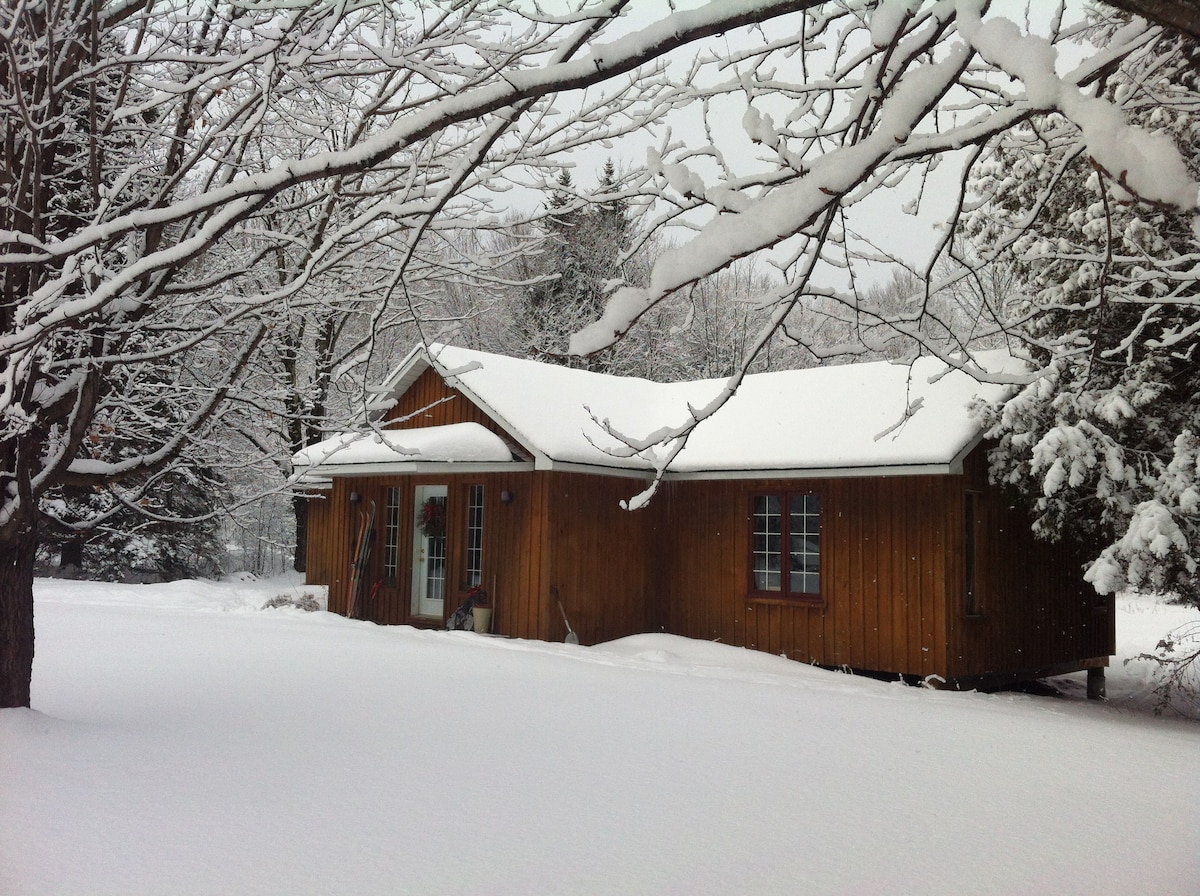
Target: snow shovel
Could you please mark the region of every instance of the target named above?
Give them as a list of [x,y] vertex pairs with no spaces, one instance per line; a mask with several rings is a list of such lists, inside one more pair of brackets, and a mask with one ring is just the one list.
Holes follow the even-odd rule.
[[564,639],[564,643],[568,644],[579,645],[579,640],[578,635],[574,632],[568,620],[560,596],[559,598],[558,590],[556,587],[552,589],[557,602],[565,624],[567,628],[567,634]]

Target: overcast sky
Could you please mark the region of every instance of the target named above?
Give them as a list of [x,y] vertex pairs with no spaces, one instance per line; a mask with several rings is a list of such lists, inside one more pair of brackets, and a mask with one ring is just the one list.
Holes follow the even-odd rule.
[[[709,104],[708,133],[704,130],[701,104],[669,114],[656,129],[627,136],[608,147],[595,147],[573,154],[568,161],[575,167],[574,181],[581,190],[593,188],[606,160],[610,158],[620,167],[640,166],[646,163],[647,150],[660,144],[669,126],[674,139],[694,148],[708,145],[711,137],[725,158],[740,171],[763,170],[771,163],[755,161],[766,153],[747,139],[742,121],[747,106],[742,96],[720,99]],[[939,225],[946,219],[946,204],[937,202],[939,197],[953,197],[955,184],[961,179],[962,158],[945,157],[927,185],[927,191],[915,215],[901,210],[907,206],[911,213],[915,188],[906,185],[898,190],[878,191],[859,205],[852,216],[852,226],[879,246],[921,268],[941,233]],[[761,43],[764,35],[771,37],[797,29],[798,15],[772,22],[760,29],[747,29],[708,40],[702,47],[685,49],[672,54],[675,67],[682,72],[697,53],[721,52],[724,48]],[[1024,27],[1028,23],[1035,33],[1045,34],[1057,4],[1041,0],[1029,4],[1015,0],[994,0],[989,16],[1006,16]],[[671,0],[639,0],[621,22],[618,34],[639,28],[670,11]],[[1084,3],[1074,0],[1067,5],[1066,23],[1080,20]],[[716,168],[697,160],[695,169],[711,184],[715,178]],[[696,8],[705,5],[701,0],[673,0],[677,9]],[[781,117],[787,113],[785,105],[770,110],[762,100],[754,104]],[[1059,66],[1060,71],[1070,70],[1074,63],[1066,58]],[[528,197],[536,203],[542,198],[535,192]]]

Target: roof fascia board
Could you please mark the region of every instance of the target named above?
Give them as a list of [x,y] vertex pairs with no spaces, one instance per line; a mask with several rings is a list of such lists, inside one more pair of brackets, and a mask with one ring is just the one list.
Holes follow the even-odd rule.
[[790,469],[717,470],[699,471],[668,471],[663,478],[668,481],[707,480],[799,479],[821,479],[929,475],[952,475],[961,471],[961,464],[957,471],[952,463],[917,464],[881,466],[845,467]]
[[[548,462],[542,466],[532,462],[448,462],[424,461],[413,462],[322,465],[320,476],[327,481],[333,477],[493,473],[498,472],[530,472],[535,470],[555,472],[571,472],[648,481],[651,477],[649,471],[572,462]],[[960,456],[950,463],[878,466],[794,469],[667,471],[663,478],[668,481],[867,478],[872,477],[936,475],[958,475],[962,473],[962,461],[970,450],[964,450]],[[322,487],[316,483],[303,477],[299,480],[310,487]]]
[[294,485],[297,490],[302,490],[305,492],[324,492],[330,490],[333,485],[332,479],[324,477],[307,477],[303,475],[295,481]]
[[955,475],[961,475],[964,471],[964,465],[966,457],[970,455],[984,440],[985,434],[981,429],[950,461],[951,473]]
[[544,465],[535,467],[539,470],[557,472],[575,472],[619,478],[629,478],[650,481],[653,472],[644,468],[626,468],[576,462],[557,461],[547,458]]
[[[681,471],[667,471],[663,477],[664,481],[711,480],[799,479],[861,478],[874,477],[926,475],[953,475],[961,473],[961,459],[957,462],[945,463],[826,468]],[[562,472],[578,472],[612,477],[650,480],[653,474],[643,469],[621,468],[581,463],[552,462],[546,466],[537,469]]]

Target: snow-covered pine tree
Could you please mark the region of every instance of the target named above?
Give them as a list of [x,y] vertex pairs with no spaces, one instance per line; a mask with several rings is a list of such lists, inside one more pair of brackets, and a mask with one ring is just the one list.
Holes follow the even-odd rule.
[[41,550],[62,574],[100,581],[172,581],[187,578],[216,577],[224,572],[226,551],[221,538],[220,514],[226,499],[226,486],[219,472],[210,467],[176,464],[159,476],[150,477],[145,483],[99,490],[60,486],[43,496]]
[[[188,440],[158,464],[141,464],[184,427],[194,409],[199,376],[206,378],[222,366],[214,346],[200,346],[195,352],[158,359],[149,338],[142,336],[126,341],[123,351],[142,354],[147,360],[113,370],[77,458],[75,469],[43,494],[39,503],[42,551],[61,553],[61,566],[73,566],[80,577],[112,581],[135,579],[171,581],[182,578],[218,575],[224,571],[225,550],[221,537],[221,520],[230,502],[227,484],[215,466],[220,460],[220,448],[212,439],[213,427],[223,425],[224,416],[216,418],[208,425],[192,428]],[[111,471],[104,478],[89,475],[89,467]]]
[[585,359],[566,357],[566,346],[570,335],[601,316],[612,281],[621,279],[625,253],[630,247],[633,224],[624,201],[612,195],[618,188],[615,167],[610,159],[602,170],[597,193],[592,198],[578,194],[569,170],[562,171],[548,199],[538,253],[532,260],[530,274],[539,279],[525,290],[521,310],[521,328],[527,357],[600,371],[610,371],[613,361],[611,349]]
[[[1026,287],[1013,324],[1043,375],[1009,401],[982,410],[997,446],[991,453],[992,477],[1013,487],[1032,507],[1041,536],[1082,540],[1096,557],[1085,575],[1102,594],[1126,588],[1173,594],[1200,607],[1200,451],[1200,241],[1190,213],[1142,198],[1126,185],[1121,171],[1108,171],[1084,151],[1071,123],[1051,113],[1003,135],[991,160],[980,170],[976,187],[991,200],[970,217],[966,230],[981,250],[1011,245],[1007,263]],[[1127,58],[1106,84],[1104,92],[1144,132],[1175,144],[1195,178],[1200,168],[1200,49],[1185,38],[1171,35]]]

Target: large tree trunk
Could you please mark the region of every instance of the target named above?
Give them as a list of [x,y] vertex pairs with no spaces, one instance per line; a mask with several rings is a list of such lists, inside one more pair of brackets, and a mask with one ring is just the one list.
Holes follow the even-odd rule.
[[1200,41],[1200,9],[1194,0],[1103,0],[1106,4],[1143,17],[1152,22],[1172,28],[1196,41]]
[[35,526],[29,525],[0,550],[0,653],[0,708],[29,707],[34,649],[33,577],[37,537]]

